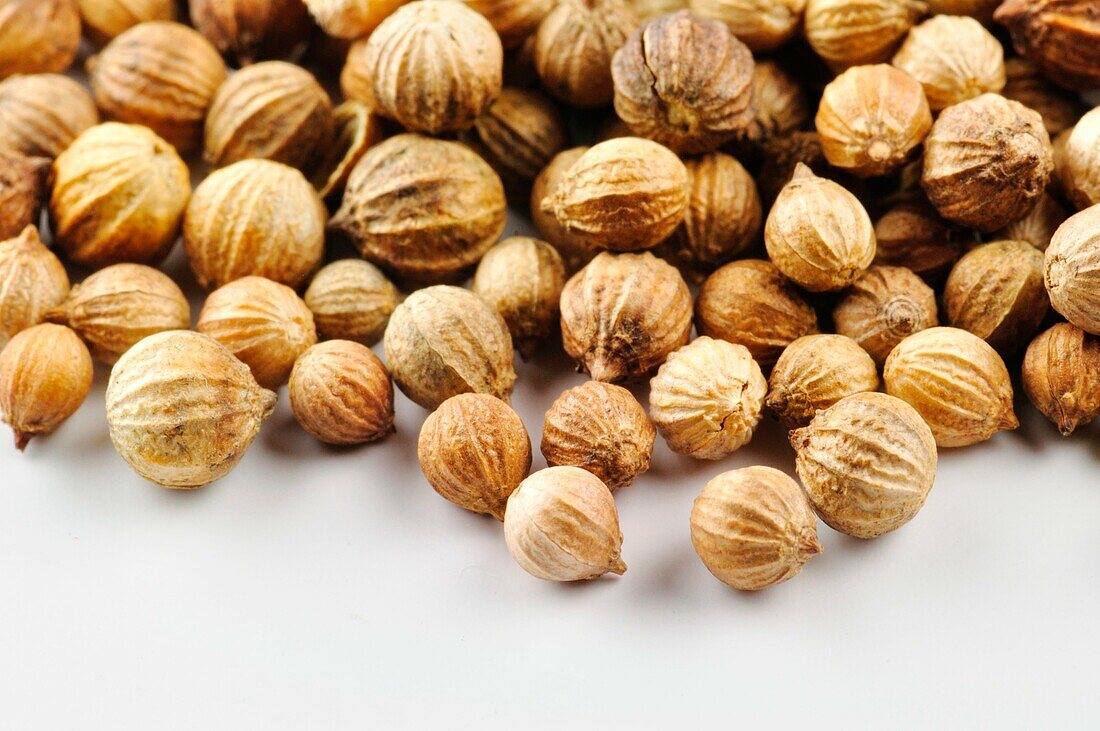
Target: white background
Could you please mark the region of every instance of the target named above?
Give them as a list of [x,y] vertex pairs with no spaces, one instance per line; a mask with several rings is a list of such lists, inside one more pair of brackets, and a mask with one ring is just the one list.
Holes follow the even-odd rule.
[[[420,475],[414,449],[425,412],[398,395],[397,433],[377,444],[351,449],[325,448],[296,427],[283,389],[279,407],[234,473],[205,489],[185,493],[157,488],[133,474],[109,444],[102,401],[108,370],[97,365],[96,387],[81,410],[53,437],[36,439],[21,456],[4,433],[0,448],[0,706],[5,727],[132,728],[361,728],[380,723],[442,727],[682,727],[688,724],[843,727],[1096,728],[1100,721],[1096,671],[1100,614],[1100,430],[1094,427],[1066,440],[1019,398],[1023,427],[981,446],[942,453],[936,486],[918,518],[894,534],[866,543],[818,526],[826,550],[792,581],[757,594],[738,593],[713,579],[692,551],[687,524],[693,498],[710,477],[727,469],[765,463],[791,472],[794,459],[780,426],[766,418],[753,443],[717,465],[674,456],[659,439],[652,470],[618,495],[628,573],[581,585],[556,585],[531,578],[511,561],[498,522],[464,512],[436,495]],[[543,414],[561,390],[582,381],[556,346],[520,367],[514,403],[529,429],[537,455]],[[190,282],[178,251],[167,269]]]

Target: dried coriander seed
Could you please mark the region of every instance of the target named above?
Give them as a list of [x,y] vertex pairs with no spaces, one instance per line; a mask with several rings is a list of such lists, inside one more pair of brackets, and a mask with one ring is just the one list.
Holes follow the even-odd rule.
[[80,83],[60,74],[30,74],[13,76],[0,83],[0,150],[11,154],[54,159],[64,151],[79,135],[99,122],[99,113],[89,93]]
[[806,426],[820,410],[826,409],[846,397],[858,393],[876,391],[879,385],[878,371],[874,360],[853,340],[843,335],[820,334],[805,336],[794,341],[782,352],[769,378],[766,405],[786,428],[793,429]]
[[1045,254],[1045,282],[1052,306],[1071,323],[1093,334],[1100,334],[1100,203],[1071,216],[1057,229]]
[[838,333],[853,339],[869,354],[877,365],[882,366],[893,348],[911,334],[938,325],[937,308],[935,293],[921,278],[907,268],[875,265],[856,281],[839,302],[833,312],[833,321]]
[[319,334],[325,338],[348,340],[370,347],[381,338],[391,315],[401,299],[400,293],[378,268],[366,261],[355,259],[343,259],[324,266],[314,277],[304,295],[304,301],[311,311]]
[[290,373],[288,389],[291,407],[296,420],[307,432],[324,443],[338,445],[362,444],[382,439],[393,431],[394,412],[392,380],[382,363],[367,346],[344,340],[331,340],[311,347],[297,358]]
[[1000,93],[1005,85],[1004,53],[1000,42],[974,18],[949,15],[937,15],[912,29],[891,63],[921,83],[932,111],[939,111],[947,107],[987,93]]
[[1100,340],[1069,323],[1059,323],[1037,336],[1028,347],[1023,362],[1021,379],[1024,390],[1032,404],[1058,427],[1063,436],[1068,436],[1078,427],[1089,423],[1100,414]]
[[43,245],[35,228],[28,225],[19,236],[0,242],[0,282],[5,283],[0,289],[0,351],[18,333],[42,322],[50,310],[64,300],[69,291],[69,279],[63,266],[56,256]]

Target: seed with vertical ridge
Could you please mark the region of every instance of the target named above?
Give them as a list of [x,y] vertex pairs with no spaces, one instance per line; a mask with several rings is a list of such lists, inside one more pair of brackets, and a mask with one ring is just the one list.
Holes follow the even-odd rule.
[[891,62],[921,84],[933,112],[988,92],[1000,93],[1005,85],[1004,51],[999,41],[974,18],[950,15],[936,15],[912,29]]
[[381,439],[393,431],[394,411],[392,382],[382,362],[365,346],[347,340],[331,340],[308,348],[295,362],[289,378],[289,395],[292,410],[297,421],[305,430],[322,442],[338,445],[360,444]]
[[777,362],[769,378],[766,405],[788,429],[806,426],[814,417],[817,412],[828,408],[843,398],[858,393],[878,390],[879,382],[877,368],[871,357],[852,339],[842,335],[821,334],[802,337],[789,344]]
[[0,148],[8,152],[33,157],[56,158],[82,133],[99,122],[99,115],[90,94],[79,82],[59,74],[30,74],[11,77],[0,83]]
[[318,331],[324,338],[348,340],[371,346],[381,338],[392,313],[400,301],[400,293],[378,268],[368,262],[357,259],[343,259],[324,266],[314,277],[304,295],[304,301],[311,311]]
[[881,366],[896,345],[910,335],[938,324],[935,292],[915,274],[907,268],[875,265],[871,267],[847,292],[833,311],[833,320],[838,333],[852,338]]
[[0,351],[19,332],[42,322],[50,309],[64,300],[69,291],[69,279],[63,266],[54,254],[42,244],[37,231],[33,226],[27,226],[19,236],[0,242],[0,303]]
[[1064,436],[1071,434],[1077,427],[1090,423],[1100,412],[1100,340],[1069,323],[1059,323],[1035,337],[1027,349],[1022,368],[1022,383],[1026,394],[1033,405],[1057,426]]
[[81,20],[75,0],[5,0],[0,6],[0,79],[17,74],[30,74],[46,72],[62,72],[69,68],[77,54],[81,37]]
[[1082,329],[1093,334],[1100,334],[1100,203],[1072,216],[1057,229],[1045,254],[1045,281],[1052,305],[1065,318]]

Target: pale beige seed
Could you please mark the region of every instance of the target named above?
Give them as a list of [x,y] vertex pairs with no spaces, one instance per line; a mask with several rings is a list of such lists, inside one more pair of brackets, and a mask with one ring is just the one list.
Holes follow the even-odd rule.
[[554,195],[563,175],[589,148],[585,147],[577,147],[558,153],[538,175],[532,185],[529,210],[532,221],[542,237],[556,248],[562,256],[569,273],[573,273],[582,267],[595,256],[598,252],[590,247],[582,237],[571,233],[559,223],[552,210],[545,210],[542,205],[544,200]]
[[857,198],[837,183],[817,176],[806,166],[800,163],[796,168],[793,178],[782,190],[766,219],[764,236],[769,258],[782,273],[804,289],[815,292],[841,290],[853,283],[870,265],[875,254],[876,244],[873,227],[866,211]]
[[887,392],[902,399],[915,408],[929,425],[939,447],[961,447],[985,441],[998,431],[1015,429],[1020,425],[1013,409],[1013,393],[1010,377],[1002,359],[992,347],[978,337],[958,328],[933,327],[911,335],[894,348],[884,365],[883,378]]
[[874,265],[846,292],[832,313],[837,332],[852,339],[869,354],[877,365],[881,367],[894,347],[911,334],[938,325],[938,315],[935,292],[913,272],[906,268]]
[[368,103],[378,113],[397,122],[408,131],[435,134],[469,128],[499,95],[502,87],[503,51],[500,38],[485,18],[461,3],[448,0],[420,0],[401,7],[383,21],[367,39],[362,58],[366,75],[371,78]]
[[486,394],[460,394],[446,400],[425,420],[418,439],[418,456],[420,467],[427,481],[440,496],[461,507],[476,513],[488,514],[503,522],[508,498],[528,475],[532,460],[530,439],[519,416],[502,400]]
[[93,43],[102,46],[132,27],[141,23],[153,21],[173,21],[176,13],[176,3],[171,0],[76,0],[80,13],[84,32]]
[[256,380],[262,387],[273,390],[286,383],[296,359],[318,342],[312,314],[306,305],[291,288],[261,277],[248,276],[229,283],[212,292],[207,298],[196,325],[196,331],[210,336],[226,347],[250,368]]
[[1100,414],[1100,340],[1069,323],[1058,323],[1037,336],[1028,347],[1023,362],[1021,379],[1024,390],[1032,404],[1058,427],[1063,436],[1068,436],[1079,426],[1087,425]]
[[400,7],[405,0],[304,0],[305,4],[316,21],[328,35],[344,39],[353,39],[367,36],[387,17]]
[[106,123],[87,129],[54,161],[53,184],[49,207],[52,230],[58,245],[74,263],[90,267],[99,267],[120,262],[150,262],[162,258],[175,243],[191,193],[189,169],[172,146],[143,126]]
[[461,143],[402,133],[371,148],[351,173],[341,208],[330,221],[330,227],[348,236],[364,257],[411,285],[461,280],[497,240],[505,227],[506,202],[501,179],[481,157]]
[[669,353],[688,342],[692,327],[691,294],[683,278],[675,268],[650,254],[611,254],[606,252],[599,255],[566,283],[561,296],[561,323],[564,349],[594,380],[612,382],[641,378],[662,363]]
[[793,37],[801,25],[807,0],[690,0],[690,9],[701,16],[722,21],[727,25],[734,35],[755,52],[766,52],[775,50]]
[[999,41],[974,18],[949,15],[937,15],[912,29],[891,63],[919,82],[923,88],[931,109],[937,111],[989,92],[1000,93],[1005,85],[1004,51]]
[[391,315],[401,299],[400,293],[378,268],[368,262],[356,259],[344,259],[327,264],[315,275],[304,296],[304,301],[311,311],[319,334],[325,338],[349,340],[371,347],[381,338]]
[[320,441],[336,445],[351,445],[371,442],[383,438],[393,431],[394,413],[392,380],[382,363],[367,346],[344,340],[331,340],[309,347],[295,362],[289,378],[289,398],[294,417],[304,429]]
[[185,250],[192,270],[202,287],[215,288],[242,277],[255,274],[297,288],[319,265],[324,251],[326,210],[315,190],[298,170],[270,160],[243,160],[216,171],[198,185],[187,209],[183,230]]
[[727,456],[749,442],[762,416],[767,384],[758,365],[744,346],[702,336],[672,353],[650,382],[649,416],[672,451],[699,459],[716,460]]
[[792,429],[806,426],[820,410],[827,409],[845,397],[858,393],[876,391],[879,385],[878,371],[875,362],[854,340],[842,335],[819,334],[802,337],[789,344],[776,363],[769,378],[766,405],[785,427]]
[[621,251],[633,251],[653,247],[670,236],[684,219],[688,203],[688,175],[685,166],[673,152],[653,141],[626,136],[602,142],[589,149],[564,173],[552,195],[543,200],[542,206],[553,213],[563,228],[592,247]]
[[88,61],[88,72],[97,106],[107,119],[146,126],[185,154],[197,150],[201,145],[204,118],[217,90],[227,77],[227,68],[216,48],[197,31],[176,22],[153,21],[139,24],[122,33]]
[[118,264],[100,270],[73,286],[67,297],[45,316],[51,321],[69,326],[81,337],[97,360],[112,365],[131,347],[144,338],[163,331],[186,329],[190,327],[190,306],[179,286],[167,275],[149,266],[134,264]]
[[504,319],[516,348],[525,359],[531,357],[539,346],[558,326],[561,294],[565,281],[564,265],[558,252],[547,243],[527,237],[511,237],[502,241],[487,252],[478,267],[473,282],[473,291]]
[[1059,170],[1062,184],[1070,201],[1080,210],[1100,203],[1100,105],[1083,116],[1075,125],[1066,140],[1062,158],[1064,163]]
[[82,133],[99,122],[99,115],[91,96],[81,84],[61,74],[30,74],[13,76],[0,83],[0,150],[26,156],[56,158]]
[[816,313],[792,284],[769,261],[750,259],[732,262],[714,272],[701,287],[695,303],[695,321],[700,335],[720,339],[745,346],[763,368],[771,368],[787,345],[799,337],[819,332]]
[[881,393],[861,393],[846,398],[816,416],[808,426],[790,433],[790,441],[796,452],[797,473],[816,512],[830,527],[857,538],[875,538],[897,529],[912,519],[923,506],[935,480],[937,461],[937,447],[932,432],[916,410],[899,398]]
[[611,492],[597,477],[579,468],[563,466],[540,470],[524,480],[508,499],[504,522],[504,536],[511,555],[522,568],[537,578],[555,581],[572,581],[592,579],[607,573],[623,574],[627,568],[620,556],[622,539],[617,510]]
[[926,10],[926,5],[918,0],[808,0],[804,18],[804,34],[813,50],[833,67],[841,69],[857,65],[887,62],[910,29]]
[[1071,322],[1091,334],[1100,334],[1100,203],[1072,216],[1057,229],[1045,254],[1045,282],[1053,308]]
[[1008,225],[993,235],[996,240],[1007,240],[1026,241],[1043,253],[1047,249],[1056,230],[1068,218],[1069,213],[1059,201],[1048,193],[1044,193],[1024,217]]
[[323,152],[332,142],[336,132],[332,103],[327,93],[309,72],[296,65],[279,61],[269,61],[250,66],[236,73],[218,89],[209,109],[204,128],[204,160],[215,169],[245,159],[261,158],[283,163],[309,173],[318,163]]
[[63,265],[51,251],[43,245],[34,226],[27,226],[19,236],[5,241],[0,241],[0,350],[19,332],[42,322],[50,310],[64,300],[69,291],[69,280]]
[[47,323],[33,326],[16,334],[0,352],[0,418],[13,429],[16,447],[22,451],[33,437],[50,433],[56,429],[80,407],[91,388],[93,376],[92,360],[86,347],[71,330],[62,326]]
[[385,358],[394,380],[405,395],[424,408],[433,409],[450,397],[463,393],[483,393],[507,400],[516,379],[512,341],[503,319],[481,299],[468,290],[448,285],[437,285],[416,291],[395,309],[384,336]]
[[590,381],[566,391],[556,400],[546,414],[540,450],[550,466],[567,465],[582,468],[594,474],[613,491],[629,486],[636,477],[649,469],[656,432],[642,407],[630,392],[620,386],[596,381]]
[[998,241],[977,247],[960,259],[953,268],[944,289],[943,304],[948,324],[980,336],[1001,353],[1014,353],[1025,347],[1048,313],[1050,305],[1043,278],[1044,255],[1029,243],[1021,241]]
[[852,67],[837,77],[826,86],[815,118],[815,124],[826,159],[832,165],[862,177],[879,176],[894,172],[913,156],[932,126],[931,111],[920,84],[906,73],[885,64]]
[[226,475],[235,467],[259,430],[261,422],[273,413],[277,398],[275,393],[259,387],[247,366],[211,337],[190,331],[172,331],[147,337],[128,351],[113,367],[106,394],[106,410],[111,439],[120,455],[142,477],[165,488],[199,488]]
[[77,54],[81,37],[81,21],[75,0],[4,0],[0,5],[0,80],[16,74],[30,74],[50,72],[62,72],[69,68]]
[[754,591],[781,583],[799,574],[810,559],[824,550],[817,539],[817,519],[799,485],[787,475],[770,467],[754,466],[722,473],[709,481],[694,502],[690,520],[692,545],[711,574],[734,589]]

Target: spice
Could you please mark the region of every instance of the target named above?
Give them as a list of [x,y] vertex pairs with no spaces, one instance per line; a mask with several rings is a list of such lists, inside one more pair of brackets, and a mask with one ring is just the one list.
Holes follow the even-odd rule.
[[1018,57],[1005,60],[1006,82],[1002,93],[1006,98],[1014,100],[1040,113],[1044,124],[1051,138],[1072,127],[1084,112],[1084,105],[1077,95],[1055,86],[1044,77],[1032,62],[1025,58]]
[[998,240],[1007,240],[1026,241],[1040,251],[1045,251],[1048,247],[1055,231],[1068,218],[1069,213],[1061,203],[1051,195],[1044,193],[1024,217],[1008,225],[993,235]]
[[385,19],[401,6],[404,0],[303,0],[309,11],[326,34],[339,38],[352,39],[368,36]]
[[322,442],[337,445],[361,444],[381,439],[393,431],[394,411],[392,382],[384,366],[368,347],[345,340],[332,340],[311,347],[298,357],[289,376],[289,394],[291,407],[296,420],[308,432]]
[[1100,15],[1093,0],[1005,0],[994,13],[994,20],[1008,28],[1016,50],[1036,64],[1048,78],[1058,84],[1083,91],[1100,87]]
[[716,460],[729,455],[750,441],[762,415],[767,384],[758,365],[744,346],[702,336],[670,354],[650,383],[650,417],[673,452],[701,459]]
[[579,468],[563,466],[540,470],[524,480],[508,499],[504,522],[505,541],[512,556],[523,569],[537,578],[556,581],[571,581],[591,579],[607,573],[623,574],[627,569],[620,557],[622,539],[616,506],[610,491],[597,477]]
[[649,470],[656,431],[642,407],[628,390],[615,385],[593,380],[563,392],[555,401],[546,415],[540,450],[550,466],[568,465],[581,468],[594,474],[612,491],[629,486],[637,476]]
[[867,352],[878,366],[882,366],[895,346],[910,335],[938,324],[935,291],[907,268],[875,265],[856,281],[839,302],[833,312],[833,319],[837,332],[852,339]]
[[0,80],[14,75],[64,71],[71,65],[77,53],[81,36],[80,16],[75,0],[4,0],[0,5]]
[[897,529],[912,519],[923,506],[935,480],[937,451],[932,431],[913,407],[894,396],[878,393],[860,393],[846,398],[818,414],[808,426],[791,433],[790,440],[797,454],[795,467],[816,513],[834,529],[857,538],[868,539],[878,537]]
[[324,266],[314,277],[304,295],[304,301],[313,314],[317,330],[324,338],[348,340],[370,347],[381,338],[392,313],[400,301],[400,293],[378,268],[368,262],[356,259],[342,259]]
[[758,145],[778,136],[800,129],[810,120],[810,111],[802,89],[795,79],[774,62],[767,60],[756,60],[752,77],[752,101],[753,119],[744,133],[745,139]]
[[1071,203],[1081,210],[1100,203],[1100,106],[1086,114],[1078,121],[1066,139],[1058,171],[1063,188]]
[[323,198],[328,199],[342,196],[351,172],[369,149],[383,139],[383,131],[379,117],[361,102],[349,100],[334,109],[333,116],[335,127],[334,135],[328,142],[321,145],[321,156],[310,179]]
[[0,150],[12,154],[34,157],[56,158],[83,132],[98,123],[99,115],[91,96],[78,82],[58,74],[32,74],[11,77],[0,83]]
[[961,228],[943,219],[922,195],[917,199],[897,204],[886,211],[875,224],[876,249],[874,263],[881,265],[904,267],[928,281],[942,280],[952,266],[966,251],[966,235]]
[[1000,42],[974,18],[949,15],[937,15],[912,29],[892,61],[893,65],[921,83],[932,111],[939,111],[947,107],[990,92],[999,94],[1005,86],[1004,52]]
[[276,393],[260,388],[247,366],[216,340],[200,333],[178,330],[149,336],[125,353],[113,367],[106,395],[107,420],[113,445],[126,462],[142,477],[165,488],[199,488],[228,474],[237,464],[259,430],[261,422],[272,414],[277,398]]
[[808,561],[823,550],[817,538],[817,519],[799,485],[787,475],[771,467],[755,466],[725,472],[710,480],[696,499],[691,514],[691,539],[696,552],[713,575],[733,588],[743,590],[760,590],[787,580],[799,574]]
[[1093,206],[1070,217],[1056,231],[1045,254],[1045,283],[1053,308],[1073,324],[1092,334],[1100,334],[1100,206]]
[[46,158],[31,158],[16,154],[10,155],[0,151],[0,241],[10,239],[20,235],[29,226],[35,226],[39,223],[42,206],[48,194],[48,183],[50,164]]
[[568,272],[575,272],[593,258],[597,252],[590,247],[581,235],[571,233],[559,223],[552,210],[547,210],[542,207],[543,201],[554,196],[563,175],[589,148],[585,147],[577,147],[562,152],[554,156],[547,166],[536,177],[532,186],[530,200],[530,214],[532,221],[542,237],[556,248],[562,256]]
[[818,411],[827,409],[845,397],[858,393],[876,391],[879,385],[878,371],[874,360],[852,339],[843,335],[818,334],[801,337],[788,345],[776,363],[769,378],[766,405],[786,428],[793,429],[808,425]]
[[1032,404],[1058,427],[1063,436],[1068,436],[1079,426],[1088,425],[1100,412],[1100,340],[1069,323],[1058,323],[1037,336],[1028,347],[1023,363],[1021,380],[1025,392]]
[[512,49],[520,46],[536,32],[541,21],[554,7],[554,0],[463,0],[469,7],[485,17],[498,34],[505,49]]
[[926,10],[925,4],[919,0],[807,0],[804,21],[804,33],[810,45],[817,54],[835,68],[841,69],[851,66],[886,62],[910,29]]
[[307,39],[312,29],[308,12],[302,0],[190,0],[190,16],[195,27],[232,63],[243,67],[266,58],[288,58]]
[[16,447],[22,451],[33,437],[53,432],[81,406],[91,388],[93,376],[92,360],[85,346],[70,329],[49,323],[33,326],[15,335],[0,352],[0,417],[13,429]]
[[[97,46],[103,46],[130,28],[141,23],[156,21],[171,21],[175,19],[176,3],[171,0],[75,0],[79,10],[85,35]],[[200,15],[195,8],[212,4],[203,0],[192,0],[192,15],[198,20]]]
[[0,242],[0,282],[4,283],[0,290],[0,351],[18,333],[42,322],[48,311],[64,299],[69,290],[69,279],[63,266],[54,254],[43,245],[35,228],[28,225],[20,235]]
[[775,50],[792,38],[800,27],[807,0],[691,0],[690,5],[692,11],[703,17],[716,19],[725,23],[733,34],[755,52],[766,52]]

